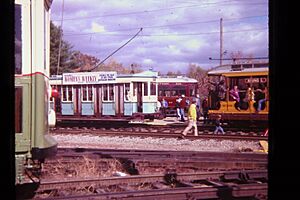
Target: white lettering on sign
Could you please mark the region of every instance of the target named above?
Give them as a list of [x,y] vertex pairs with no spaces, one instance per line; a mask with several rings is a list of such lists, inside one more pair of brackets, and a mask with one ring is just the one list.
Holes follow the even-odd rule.
[[249,78],[246,78],[245,81],[245,83],[252,83],[250,82],[255,83],[259,83],[259,78],[251,78],[253,79]]
[[116,81],[116,77],[117,73],[115,72],[88,72],[84,73],[64,73],[63,76],[63,84],[65,85],[92,84],[111,83],[115,83]]

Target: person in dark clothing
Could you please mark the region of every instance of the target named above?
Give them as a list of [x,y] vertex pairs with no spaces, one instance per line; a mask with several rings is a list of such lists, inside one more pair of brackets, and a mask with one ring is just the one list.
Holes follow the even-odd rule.
[[182,95],[182,99],[179,104],[180,108],[180,116],[181,114],[180,118],[181,117],[180,121],[185,122],[184,115],[185,117],[185,110],[184,112],[186,105],[186,100],[185,95]]
[[225,133],[222,127],[221,126],[221,115],[218,115],[216,120],[215,123],[216,127],[215,128],[214,134],[218,134],[218,132],[221,132],[222,134],[226,134]]
[[215,86],[215,90],[214,93],[216,94],[214,94],[216,98],[216,101],[214,105],[216,109],[217,108],[220,101],[225,99],[226,93],[226,89],[224,84],[225,82],[224,80],[220,80],[220,81],[216,83],[217,82],[212,82],[210,81],[208,82]]
[[262,84],[260,88],[256,90],[257,92],[257,99],[256,101],[258,102],[257,107],[257,112],[260,112],[262,109],[262,104],[266,102],[268,94],[267,87],[266,87],[263,85]]
[[175,102],[176,114],[178,120],[182,119],[181,118],[180,109],[180,103],[182,100],[180,96],[179,95]]
[[204,124],[208,123],[208,113],[209,109],[208,104],[208,100],[206,96],[205,98],[202,102],[202,107],[204,122]]

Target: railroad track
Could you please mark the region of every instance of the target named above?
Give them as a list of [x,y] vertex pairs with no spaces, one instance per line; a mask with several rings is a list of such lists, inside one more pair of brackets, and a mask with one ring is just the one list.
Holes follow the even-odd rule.
[[[188,121],[184,122],[179,122],[173,119],[163,119],[165,120],[149,121],[145,121],[147,122],[141,121],[125,121],[121,123],[120,121],[111,121],[107,122],[103,121],[81,120],[77,120],[61,122],[57,122],[56,126],[59,128],[62,127],[78,127],[83,128],[81,127],[96,128],[108,128],[106,129],[113,128],[139,128],[137,127],[144,128],[169,129],[179,128],[180,129],[184,129],[187,125]],[[251,125],[253,126],[240,125],[238,124],[234,125],[225,123],[221,126],[227,131],[231,131],[235,132],[239,131],[248,132],[264,132],[266,128],[265,126],[259,126]],[[213,123],[205,124],[201,121],[197,122],[199,132],[200,131],[213,131],[215,127]]]
[[[267,192],[268,188],[267,183],[268,179],[267,170],[246,170],[242,171],[222,171],[212,172],[190,173],[168,173],[152,175],[140,175],[120,177],[95,178],[58,181],[42,181],[36,194],[50,194],[48,198],[41,199],[129,199],[133,200],[138,199],[223,199],[256,198],[267,198]],[[85,194],[74,194],[65,196],[57,191],[62,191],[71,190],[78,191],[83,190]],[[34,199],[40,199],[38,197]]]
[[[119,128],[106,128],[84,127],[81,128],[77,127],[57,127],[51,129],[51,133],[56,134],[81,134],[86,133],[84,134],[100,135],[119,136],[121,135],[126,136],[149,137],[175,138],[178,138],[182,132],[184,128],[183,126],[167,126],[169,127],[161,126],[135,126],[137,127]],[[193,133],[189,133],[185,138],[193,140],[198,139],[220,139],[225,140],[223,139],[232,140],[252,140],[256,141],[263,140],[268,140],[268,137],[262,135],[262,132],[245,132],[240,130],[238,131],[226,131],[224,135],[222,134],[213,134],[213,131],[207,130],[199,130],[199,136],[193,136]]]
[[65,156],[69,157],[71,156],[96,155],[103,158],[112,157],[125,158],[136,159],[136,158],[166,159],[171,158],[182,159],[186,158],[196,160],[224,160],[222,161],[231,160],[258,161],[267,161],[269,155],[262,153],[251,153],[253,152],[247,153],[248,152],[240,153],[218,152],[189,151],[170,151],[148,150],[139,150],[117,149],[110,149],[88,148],[58,148],[57,156]]
[[59,148],[57,156],[51,159],[48,159],[44,164],[44,177],[54,175],[51,173],[59,168],[63,170],[62,174],[67,174],[71,175],[76,174],[81,174],[77,171],[82,171],[80,167],[87,165],[86,168],[95,168],[98,174],[106,174],[111,168],[116,169],[130,175],[151,174],[161,172],[179,172],[177,173],[187,172],[225,170],[240,169],[238,170],[261,169],[267,169],[268,163],[268,159],[267,154],[261,153],[233,153],[211,152],[181,151],[169,151],[137,150],[88,149],[78,148]]

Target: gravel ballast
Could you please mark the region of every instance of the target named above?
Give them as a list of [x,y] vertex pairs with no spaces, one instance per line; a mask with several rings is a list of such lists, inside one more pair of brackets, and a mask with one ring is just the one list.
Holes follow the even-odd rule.
[[181,151],[207,151],[228,152],[253,151],[255,152],[263,150],[258,141],[225,140],[205,139],[191,140],[187,139],[179,140],[176,138],[156,138],[150,137],[144,138],[128,136],[99,136],[84,134],[68,135],[70,134],[56,134],[52,136],[58,141],[58,147],[71,148],[92,148],[115,149],[125,149],[148,150],[158,150]]

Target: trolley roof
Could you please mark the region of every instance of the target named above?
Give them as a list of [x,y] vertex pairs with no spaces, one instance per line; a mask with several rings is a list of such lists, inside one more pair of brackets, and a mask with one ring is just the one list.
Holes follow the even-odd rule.
[[165,77],[159,76],[157,80],[158,83],[173,83],[178,82],[193,83],[197,83],[197,80],[195,79],[183,76],[171,77]]
[[217,76],[221,75],[226,76],[249,76],[264,75],[268,75],[269,67],[267,63],[261,63],[257,64],[243,64],[227,65],[221,66],[208,72],[208,75],[211,76],[215,75]]
[[145,71],[140,73],[130,74],[119,74],[118,75],[116,71],[105,72],[107,71],[101,71],[97,72],[87,72],[67,73],[63,73],[63,75],[56,75],[50,77],[50,80],[51,84],[58,85],[75,85],[96,84],[117,83],[143,82],[144,81],[155,80],[158,76],[158,72],[152,71]]

